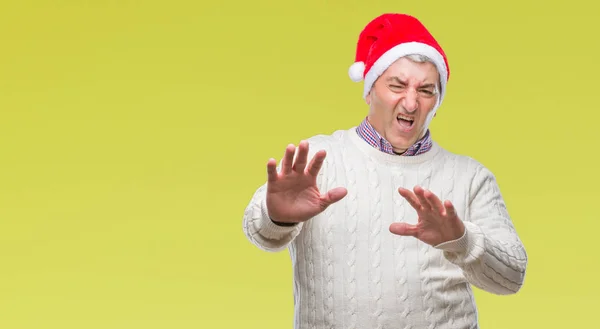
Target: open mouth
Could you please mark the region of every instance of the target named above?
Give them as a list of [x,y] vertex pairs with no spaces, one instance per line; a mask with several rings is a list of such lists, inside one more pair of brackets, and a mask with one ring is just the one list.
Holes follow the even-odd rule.
[[407,131],[409,131],[414,125],[414,118],[400,114],[397,116],[397,120],[402,130]]

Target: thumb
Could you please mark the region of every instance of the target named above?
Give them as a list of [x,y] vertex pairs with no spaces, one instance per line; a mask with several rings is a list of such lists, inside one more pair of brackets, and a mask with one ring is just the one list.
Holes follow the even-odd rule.
[[390,232],[397,235],[404,236],[411,236],[416,237],[418,232],[417,229],[416,225],[412,225],[405,223],[392,223],[389,228]]
[[337,202],[347,195],[347,191],[346,189],[342,187],[338,187],[331,190],[321,197],[321,202],[323,206],[323,208],[325,208],[334,203]]

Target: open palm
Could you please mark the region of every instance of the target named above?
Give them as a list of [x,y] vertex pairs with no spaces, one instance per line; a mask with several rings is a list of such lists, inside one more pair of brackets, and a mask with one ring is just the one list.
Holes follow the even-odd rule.
[[447,200],[443,203],[436,195],[429,191],[418,186],[414,188],[414,193],[407,189],[399,188],[398,191],[418,213],[418,221],[416,225],[412,225],[405,223],[394,223],[390,225],[390,231],[395,234],[403,236],[412,236],[430,245],[435,246],[441,243],[458,239],[464,234],[464,225],[458,216],[451,202]]
[[305,221],[319,214],[332,204],[340,200],[347,194],[347,190],[341,187],[335,188],[325,193],[321,193],[317,186],[317,176],[323,164],[326,154],[324,150],[317,151],[309,164],[308,159],[309,146],[307,141],[303,141],[299,144],[295,160],[294,155],[297,148],[291,144],[286,148],[281,164],[280,172],[277,173],[276,160],[270,159],[267,165],[268,180],[267,185],[266,202],[269,215],[273,221],[284,223],[296,223]]

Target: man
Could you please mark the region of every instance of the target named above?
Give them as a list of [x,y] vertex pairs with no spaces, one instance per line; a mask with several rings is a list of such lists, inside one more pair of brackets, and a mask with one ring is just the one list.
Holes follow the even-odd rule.
[[357,45],[356,59],[349,72],[354,81],[364,80],[364,98],[369,107],[368,115],[358,127],[309,138],[298,146],[288,145],[278,171],[275,158],[267,162],[267,182],[256,191],[244,213],[243,226],[247,238],[260,249],[273,252],[289,249],[294,269],[295,328],[478,328],[478,318],[471,285],[494,294],[514,294],[522,287],[527,264],[526,251],[512,224],[494,176],[486,167],[469,157],[452,154],[433,141],[428,127],[444,97],[449,71],[445,53],[427,29],[414,17],[401,14],[384,14],[371,21],[361,33]]

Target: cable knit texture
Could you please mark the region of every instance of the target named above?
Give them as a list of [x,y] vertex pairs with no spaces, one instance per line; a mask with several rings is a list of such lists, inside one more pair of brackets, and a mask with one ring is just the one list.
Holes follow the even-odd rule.
[[[430,151],[416,156],[406,157],[383,153],[363,141],[353,128],[310,138],[310,158],[320,149],[327,150],[327,157],[317,180],[322,192],[339,186],[347,188],[348,194],[321,214],[303,223],[286,227],[275,225],[268,219],[265,198],[266,184],[258,188],[246,208],[243,219],[243,230],[250,242],[265,251],[276,252],[289,249],[294,270],[294,286],[295,328],[322,328],[339,329],[378,328],[382,329],[429,328],[445,329],[480,328],[471,286],[496,294],[514,294],[523,285],[528,256],[514,228],[494,176],[487,168],[472,158],[451,153],[434,142]],[[396,236],[388,231],[392,222],[417,223],[417,212],[398,194],[398,186],[412,189],[416,184],[428,189],[443,199],[452,201],[467,230],[462,238],[431,247],[413,237]]]

